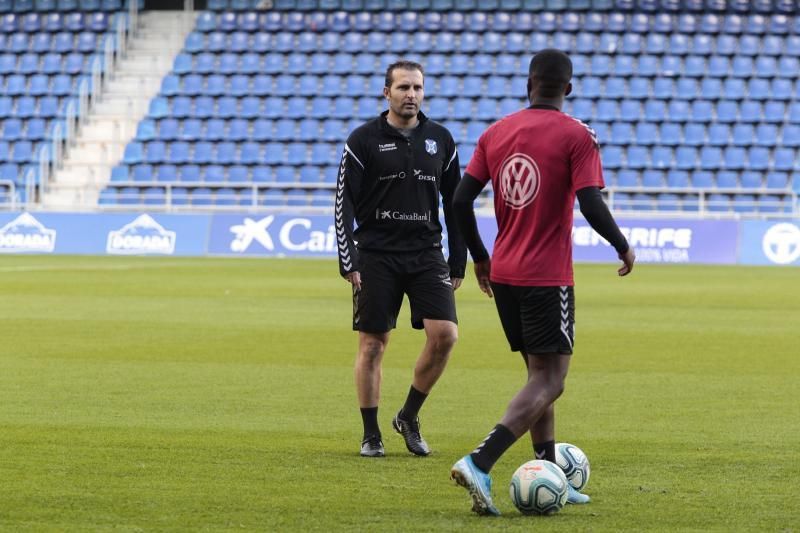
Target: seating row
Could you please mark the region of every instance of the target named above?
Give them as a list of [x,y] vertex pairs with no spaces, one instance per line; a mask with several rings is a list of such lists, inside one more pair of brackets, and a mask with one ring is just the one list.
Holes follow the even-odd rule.
[[[294,52],[312,53],[317,52],[381,53],[388,51],[418,51],[422,53],[523,53],[548,47],[553,47],[572,53],[586,54],[667,55],[779,56],[800,57],[800,35],[778,36],[737,35],[723,34],[719,35],[674,33],[668,35],[657,33],[642,34],[624,33],[557,32],[487,31],[479,35],[458,30],[430,28],[416,31],[414,41],[410,43],[405,35],[391,31],[351,31],[344,34],[332,31],[311,31],[293,32],[283,31],[250,33],[238,31],[228,33],[216,31],[206,33],[194,31],[186,38],[185,51],[189,53]],[[27,34],[20,34],[20,47],[26,47]]]
[[[332,208],[335,193],[329,189],[315,190],[297,188],[282,189],[220,186],[213,187],[209,186],[149,186],[111,185],[101,192],[99,204],[104,205],[130,205],[206,207],[245,206],[286,207],[315,207]],[[701,202],[706,210],[718,213],[790,213],[793,207],[791,199],[781,194],[759,194],[720,192],[709,194],[701,198],[699,194],[643,192],[635,193],[615,192],[609,200],[610,205],[616,210],[650,210],[698,212]]]
[[65,96],[71,94],[75,89],[80,78],[80,75],[73,76],[69,74],[56,74],[49,76],[46,74],[35,74],[30,76],[26,76],[21,74],[13,74],[6,77],[0,76],[0,96],[43,96],[47,95],[60,96]]
[[[6,13],[11,12],[20,14],[35,11],[48,13],[54,11],[66,12],[79,11],[102,11],[109,12],[118,11],[128,6],[128,0],[0,0],[0,13]],[[144,6],[144,0],[139,0],[138,5],[141,10]],[[251,8],[257,7],[254,2]]]
[[19,32],[33,33],[44,32],[58,32],[62,31],[81,32],[87,30],[102,33],[113,27],[112,23],[120,16],[126,16],[122,14],[111,14],[100,12],[78,12],[65,14],[55,12],[46,14],[32,13],[21,16],[10,13],[0,16],[0,34],[13,34]]
[[70,32],[61,31],[59,32],[43,32],[32,34],[21,33],[7,34],[0,34],[0,48],[6,52],[18,54],[33,53],[43,54],[48,52],[69,53],[75,51],[86,53],[94,51],[100,46],[103,33],[97,33],[92,31]]
[[151,187],[111,186],[101,191],[99,205],[139,205],[162,206],[168,203],[175,206],[203,207],[208,206],[233,206],[312,207],[332,207],[334,199],[334,192],[329,190],[306,190],[302,189],[270,190],[239,189],[227,187],[195,187],[191,188],[181,187]]
[[0,54],[0,75],[6,75],[23,74],[27,75],[46,74],[72,74],[87,73],[91,71],[92,63],[91,58],[97,54],[86,54],[79,52],[73,52],[65,54],[53,52],[44,54],[28,53],[17,56],[16,54]]
[[665,169],[692,170],[696,169],[711,170],[731,170],[776,171],[785,172],[800,171],[800,161],[796,157],[796,150],[791,148],[776,148],[772,150],[765,147],[753,147],[749,149],[736,146],[724,147],[706,146],[699,148],[688,146],[680,146],[673,150],[671,147],[657,146],[651,149],[644,146],[632,146],[626,147],[606,145],[602,152],[604,169]]
[[383,11],[372,13],[366,11],[352,12],[339,11],[330,13],[320,11],[307,13],[296,11],[229,12],[217,13],[206,11],[198,16],[196,30],[203,32],[221,31],[225,32],[332,31],[341,33],[379,31],[437,31],[445,29],[457,32],[511,31],[552,33],[558,31],[574,33],[581,31],[597,33],[679,33],[779,35],[797,34],[800,27],[800,18],[781,14],[740,16],[736,14],[722,15],[712,14],[696,15],[691,13],[675,14],[662,13],[657,15],[642,13],[627,14],[619,12],[559,13],[548,11],[534,11],[518,13],[507,11],[488,13],[478,11],[438,13],[410,10],[401,12]]
[[[674,12],[685,10],[692,12],[703,12],[762,13],[767,14],[775,12],[789,14],[797,12],[797,5],[791,0],[683,0],[510,0],[275,0],[273,4],[274,9],[291,11],[326,10],[374,11],[395,10],[420,10],[431,9],[439,11],[464,10],[495,11],[499,10],[552,11],[581,10],[602,11],[616,10],[627,11],[637,10],[648,13],[663,11]],[[208,9],[216,11],[232,10],[236,11],[253,10],[259,6],[261,0],[208,0]]]
[[[787,78],[766,79],[762,78],[669,78],[576,76],[572,81],[574,95],[578,98],[587,98],[683,100],[707,99],[712,100],[793,100],[800,92],[800,80]],[[180,96],[293,96],[381,95],[385,81],[381,76],[357,74],[312,74],[266,74],[225,76],[221,74],[169,74],[163,79],[160,94],[167,97]],[[457,96],[501,98],[519,95],[521,81],[515,77],[468,75],[427,75],[425,81],[425,91],[432,97],[453,97]],[[14,77],[13,87],[24,87],[26,82],[24,76]],[[12,87],[12,76],[6,82],[6,87]],[[0,78],[0,92],[3,92],[3,80]]]
[[[530,57],[529,52],[487,54],[483,53],[429,53],[409,51],[408,52],[314,53],[295,52],[291,53],[270,52],[262,54],[254,52],[240,53],[227,52],[218,54],[209,52],[193,54],[182,52],[174,60],[173,73],[178,75],[219,73],[229,75],[243,74],[252,75],[263,73],[270,74],[357,74],[379,76],[401,53],[408,58],[420,62],[428,74],[524,76]],[[781,77],[795,79],[795,73],[800,63],[799,57],[785,56],[695,56],[606,54],[598,53],[592,55],[571,54],[574,76],[657,77],[721,78],[728,77],[748,78],[752,77],[769,78]]]
[[0,96],[0,117],[9,118],[29,118],[33,117],[44,118],[49,118],[63,116],[65,105],[64,105],[68,98],[60,98],[56,96],[49,95],[40,97],[26,96],[15,98],[7,96]]

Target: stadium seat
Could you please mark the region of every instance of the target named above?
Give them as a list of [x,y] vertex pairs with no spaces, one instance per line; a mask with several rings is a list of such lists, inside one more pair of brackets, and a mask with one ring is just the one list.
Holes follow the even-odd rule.
[[689,176],[688,172],[679,170],[668,170],[666,178],[667,186],[673,188],[684,188],[689,187]]
[[706,171],[694,171],[691,175],[691,183],[692,187],[699,188],[710,188],[714,186],[714,176],[712,172]]

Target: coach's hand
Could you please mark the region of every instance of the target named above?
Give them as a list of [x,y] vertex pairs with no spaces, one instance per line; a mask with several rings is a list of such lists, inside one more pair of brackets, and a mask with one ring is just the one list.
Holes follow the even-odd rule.
[[458,289],[461,285],[463,281],[463,278],[450,278],[451,284],[453,288],[454,291]]
[[480,289],[491,298],[493,294],[489,280],[491,268],[491,262],[490,258],[485,260],[474,263],[474,270]]
[[354,287],[356,291],[361,291],[361,281],[360,272],[356,271],[348,273],[344,278],[351,283]]
[[618,269],[618,276],[626,276],[632,271],[636,257],[633,248],[629,246],[629,249],[623,254],[618,254],[619,259],[621,259],[624,263],[622,267]]

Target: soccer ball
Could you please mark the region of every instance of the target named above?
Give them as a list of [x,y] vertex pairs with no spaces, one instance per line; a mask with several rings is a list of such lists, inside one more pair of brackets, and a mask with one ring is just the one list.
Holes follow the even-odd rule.
[[557,512],[566,504],[567,498],[568,482],[563,472],[556,464],[542,460],[532,460],[521,465],[513,474],[510,485],[510,492],[511,500],[520,512],[527,515],[549,515]]
[[557,443],[555,447],[556,459],[557,464],[563,471],[570,485],[576,490],[580,491],[587,485],[590,475],[590,466],[588,458],[582,450],[573,444],[565,443]]

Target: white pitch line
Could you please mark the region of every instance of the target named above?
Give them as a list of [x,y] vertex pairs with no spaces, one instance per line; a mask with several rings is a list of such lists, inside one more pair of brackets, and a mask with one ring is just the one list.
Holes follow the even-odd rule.
[[71,265],[67,266],[45,265],[25,265],[0,267],[0,272],[24,272],[47,271],[121,271],[147,269],[159,268],[175,266],[195,266],[189,262],[183,263],[168,263],[161,262],[150,265],[146,264],[130,264],[108,265]]

